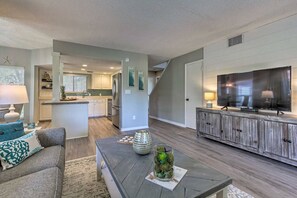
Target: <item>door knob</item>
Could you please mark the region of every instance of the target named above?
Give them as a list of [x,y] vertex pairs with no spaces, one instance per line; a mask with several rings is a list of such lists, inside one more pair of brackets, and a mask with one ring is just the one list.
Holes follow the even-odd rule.
[[189,101],[189,98],[186,98],[186,101]]

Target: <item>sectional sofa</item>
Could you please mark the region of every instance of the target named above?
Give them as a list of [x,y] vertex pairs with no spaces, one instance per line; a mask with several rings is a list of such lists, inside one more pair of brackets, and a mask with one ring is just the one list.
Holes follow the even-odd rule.
[[64,128],[57,128],[53,129],[49,129],[37,131],[39,141],[44,148],[44,149],[30,157],[17,166],[4,171],[0,167],[0,197],[11,198],[20,197],[41,198],[57,198],[61,197],[65,164],[65,141],[66,133]]

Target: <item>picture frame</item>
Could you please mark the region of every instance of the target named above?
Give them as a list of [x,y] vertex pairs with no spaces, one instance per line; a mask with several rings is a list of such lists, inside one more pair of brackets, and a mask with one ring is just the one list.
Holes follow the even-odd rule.
[[128,81],[129,87],[134,87],[135,81],[135,69],[132,67],[128,67]]
[[144,91],[144,72],[143,71],[139,71],[138,74],[138,88],[140,91]]

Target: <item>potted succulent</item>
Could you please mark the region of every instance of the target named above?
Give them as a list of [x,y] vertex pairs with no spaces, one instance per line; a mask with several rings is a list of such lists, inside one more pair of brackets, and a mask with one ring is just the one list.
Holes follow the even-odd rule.
[[174,161],[174,157],[173,150],[171,147],[161,144],[154,146],[154,174],[155,178],[160,180],[163,181],[169,181],[173,179],[174,173],[173,169]]

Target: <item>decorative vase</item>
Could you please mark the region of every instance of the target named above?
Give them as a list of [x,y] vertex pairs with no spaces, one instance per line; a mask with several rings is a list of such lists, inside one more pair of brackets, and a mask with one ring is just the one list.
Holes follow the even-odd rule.
[[159,144],[155,146],[154,147],[154,175],[156,179],[163,181],[170,181],[173,179],[174,173],[173,164],[174,166],[174,156],[173,149],[170,147],[164,144]]
[[150,134],[147,130],[140,130],[135,133],[133,144],[133,149],[136,153],[141,155],[145,155],[149,153],[151,153],[150,152],[152,148],[152,140]]

